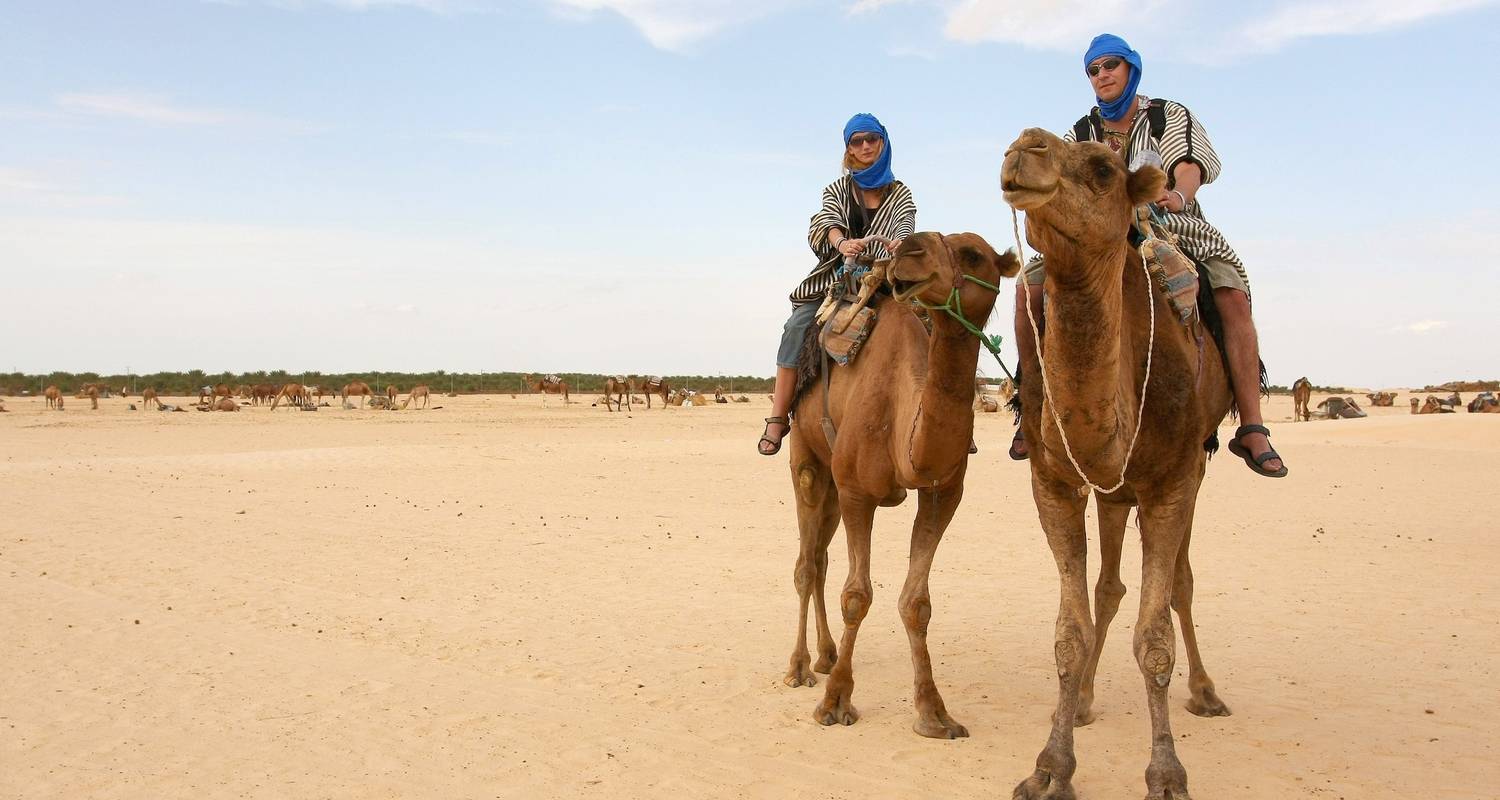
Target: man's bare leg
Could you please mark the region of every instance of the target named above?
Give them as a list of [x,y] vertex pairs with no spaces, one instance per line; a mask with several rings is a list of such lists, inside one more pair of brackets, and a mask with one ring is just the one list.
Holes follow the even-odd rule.
[[[1023,276],[1017,285],[1014,319],[1015,339],[1017,344],[1019,360],[1018,378],[1037,380],[1039,375],[1036,369],[1036,341],[1027,314],[1027,303],[1029,303],[1036,320],[1038,329],[1044,331],[1045,323],[1042,313],[1043,286],[1039,284],[1028,284]],[[1012,451],[1019,456],[1029,455],[1029,446],[1023,439],[1017,438],[1012,445]]]
[[[1242,424],[1263,425],[1260,402],[1260,365],[1257,335],[1252,318],[1249,298],[1243,291],[1233,288],[1214,288],[1214,297],[1224,328],[1227,365],[1232,378],[1234,397]],[[1250,433],[1239,439],[1255,458],[1271,449],[1269,439],[1261,433]],[[1280,470],[1283,465],[1280,458],[1272,458],[1263,463],[1263,469],[1272,472]]]
[[[783,417],[788,414],[796,380],[796,372],[795,368],[783,367],[778,365],[773,392],[773,404],[771,417]],[[765,436],[778,443],[789,430],[789,425],[767,422]],[[761,453],[767,455],[772,454],[772,446],[763,441],[757,445]]]

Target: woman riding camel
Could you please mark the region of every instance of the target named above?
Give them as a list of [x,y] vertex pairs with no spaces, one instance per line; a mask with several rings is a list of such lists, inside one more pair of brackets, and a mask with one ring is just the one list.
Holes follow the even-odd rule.
[[[1099,104],[1063,135],[1064,141],[1101,141],[1132,164],[1138,155],[1149,151],[1159,156],[1168,178],[1165,191],[1154,203],[1165,217],[1164,228],[1177,236],[1180,249],[1205,266],[1225,333],[1225,361],[1231,377],[1235,402],[1242,422],[1228,448],[1254,471],[1268,477],[1283,477],[1289,472],[1270,444],[1260,411],[1260,363],[1256,330],[1252,320],[1248,279],[1242,262],[1220,232],[1205,220],[1198,198],[1199,190],[1217,178],[1222,167],[1200,120],[1180,103],[1146,97],[1136,92],[1142,72],[1141,56],[1119,37],[1104,33],[1093,40],[1082,62]],[[1035,341],[1023,303],[1028,301],[1040,324],[1043,305],[1044,258],[1027,265],[1026,280],[1018,285],[1015,327],[1023,374],[1036,375]],[[1012,458],[1025,459],[1029,454],[1019,429],[1011,449]]]
[[[916,206],[910,191],[891,171],[891,146],[887,130],[873,114],[855,114],[844,127],[844,175],[823,190],[821,208],[812,217],[807,241],[817,257],[817,265],[789,296],[794,308],[784,327],[778,352],[772,414],[757,447],[761,455],[776,455],[789,428],[788,414],[795,386],[798,355],[815,314],[834,277],[835,268],[847,257],[869,255],[884,259],[915,229]],[[889,249],[877,241],[862,241],[876,235],[893,241]]]

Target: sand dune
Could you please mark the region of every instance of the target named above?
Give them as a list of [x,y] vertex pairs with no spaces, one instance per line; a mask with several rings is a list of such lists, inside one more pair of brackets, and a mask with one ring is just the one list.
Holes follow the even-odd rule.
[[[750,404],[615,413],[533,397],[433,398],[446,408],[423,412],[247,410],[240,414],[128,412],[123,398],[48,413],[40,398],[8,398],[0,423],[0,620],[0,796],[12,798],[315,797],[1007,797],[1042,745],[1056,689],[1050,646],[1058,583],[1030,498],[1027,467],[1005,459],[1009,415],[981,414],[964,501],[932,573],[934,670],[952,714],[972,731],[969,740],[935,742],[912,733],[910,653],[895,609],[915,501],[877,516],[874,556],[875,606],[861,633],[854,700],[864,716],[853,728],[823,728],[810,719],[821,690],[782,686],[798,606],[790,577],[797,544],[785,455],[763,459],[752,452],[768,404],[761,394]],[[1500,415],[1412,416],[1401,407],[1371,410],[1370,419],[1291,424],[1288,397],[1269,403],[1274,440],[1294,472],[1282,482],[1257,478],[1226,453],[1209,464],[1194,537],[1196,612],[1206,664],[1234,716],[1203,720],[1184,712],[1184,663],[1172,687],[1178,745],[1195,797],[1494,798],[1500,745],[1493,663],[1500,635],[1499,544],[1483,502],[1500,447]],[[1140,797],[1148,754],[1143,686],[1129,649],[1140,556],[1132,537],[1126,547],[1127,596],[1100,667],[1096,723],[1077,732],[1081,797]],[[830,573],[833,605],[846,568],[840,538]]]

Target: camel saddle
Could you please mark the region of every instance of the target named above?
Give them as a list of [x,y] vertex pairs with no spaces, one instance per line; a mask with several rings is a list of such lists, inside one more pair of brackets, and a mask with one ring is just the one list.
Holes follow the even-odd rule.
[[1200,276],[1196,263],[1179,250],[1176,236],[1154,224],[1147,206],[1143,205],[1137,208],[1137,232],[1140,238],[1139,250],[1154,284],[1163,295],[1180,323],[1189,324],[1197,317]]
[[819,333],[819,343],[830,359],[842,366],[847,366],[853,361],[873,329],[876,321],[876,311],[857,295],[846,295],[833,305]]

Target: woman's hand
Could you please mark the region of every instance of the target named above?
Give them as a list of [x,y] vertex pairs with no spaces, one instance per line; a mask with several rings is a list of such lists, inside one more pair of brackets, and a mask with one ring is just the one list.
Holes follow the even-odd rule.
[[1186,198],[1179,190],[1164,190],[1160,198],[1156,201],[1156,205],[1166,211],[1174,213],[1181,213],[1184,209],[1186,205]]
[[857,257],[865,250],[866,246],[863,241],[851,238],[847,238],[839,243],[838,251],[843,255],[847,257]]

